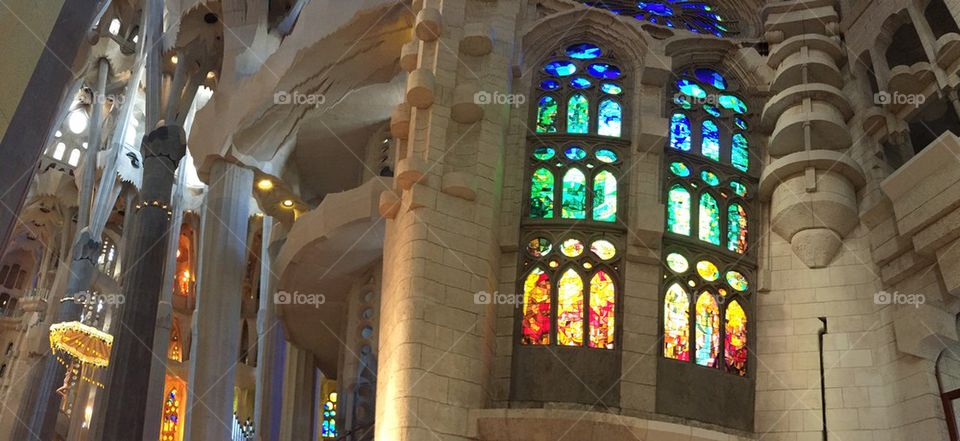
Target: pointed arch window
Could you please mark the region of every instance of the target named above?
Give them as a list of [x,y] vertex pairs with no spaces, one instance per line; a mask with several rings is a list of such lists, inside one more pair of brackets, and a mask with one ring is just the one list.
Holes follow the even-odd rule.
[[663,358],[687,362],[694,366],[715,369],[734,375],[749,376],[748,354],[751,283],[756,263],[751,244],[751,203],[757,184],[756,171],[752,169],[747,104],[739,95],[734,83],[719,71],[705,66],[679,72],[671,90],[670,141],[665,153],[664,194],[666,204],[664,244],[663,315]]
[[624,71],[616,57],[597,44],[576,41],[562,46],[543,61],[533,83],[535,99],[532,110],[526,157],[523,217],[521,223],[519,287],[523,303],[519,310],[517,343],[522,347],[551,346],[589,350],[617,349],[619,298],[623,279],[621,262],[626,248],[625,207],[622,173],[629,148],[626,132],[624,95],[627,91]]

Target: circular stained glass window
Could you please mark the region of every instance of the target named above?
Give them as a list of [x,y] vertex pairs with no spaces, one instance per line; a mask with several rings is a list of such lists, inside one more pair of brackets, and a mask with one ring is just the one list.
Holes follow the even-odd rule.
[[567,61],[559,60],[561,61],[554,61],[547,64],[544,68],[547,73],[554,76],[563,77],[568,76],[573,74],[577,71],[577,67],[574,63]]
[[603,83],[601,86],[601,90],[605,93],[613,95],[618,95],[622,93],[622,89],[619,85],[612,83]]
[[731,95],[721,95],[717,100],[719,105],[724,108],[730,110],[740,114],[746,114],[748,109],[746,105],[743,101],[736,97]]
[[602,79],[614,80],[620,78],[621,74],[621,70],[617,67],[606,63],[595,63],[588,66],[587,70],[590,75]]
[[534,257],[542,257],[550,253],[552,249],[552,243],[547,239],[542,237],[538,237],[531,240],[528,244],[527,250],[530,255]]
[[570,82],[571,87],[578,89],[586,89],[591,87],[592,83],[589,79],[582,77],[574,77]]
[[561,85],[557,80],[551,79],[545,79],[540,84],[540,88],[544,90],[550,91],[554,91],[560,89]]
[[716,281],[719,277],[719,270],[716,265],[709,261],[704,260],[697,263],[697,271],[701,278],[707,281]]
[[561,245],[561,251],[565,256],[570,257],[576,257],[582,254],[584,247],[581,241],[572,238],[564,241]]
[[617,161],[618,157],[616,153],[611,150],[607,149],[600,149],[595,152],[595,155],[598,160],[604,163],[613,163]]
[[694,71],[694,74],[698,80],[720,90],[725,90],[727,87],[727,82],[723,76],[715,70],[707,68],[699,68]]
[[569,160],[577,161],[585,158],[587,154],[585,150],[579,147],[573,146],[566,149],[564,154]]
[[616,249],[614,245],[610,242],[606,240],[597,240],[592,243],[590,248],[593,253],[603,260],[609,260],[616,256]]
[[689,264],[686,258],[682,255],[678,253],[671,253],[667,255],[666,260],[667,265],[670,270],[678,274],[686,272],[689,268]]
[[726,274],[726,280],[728,285],[735,290],[741,292],[748,290],[748,284],[747,280],[745,276],[739,272],[735,271],[728,271]]
[[671,162],[670,169],[673,174],[680,177],[686,177],[690,176],[691,172],[687,165],[681,162]]
[[677,81],[677,86],[681,93],[699,99],[704,99],[708,96],[705,90],[695,83],[686,79],[682,79]]
[[602,50],[596,45],[589,43],[580,43],[568,47],[566,50],[567,55],[572,58],[585,60],[588,59],[593,59],[602,56]]
[[552,147],[539,147],[534,151],[533,156],[538,160],[548,160],[554,157],[556,152]]

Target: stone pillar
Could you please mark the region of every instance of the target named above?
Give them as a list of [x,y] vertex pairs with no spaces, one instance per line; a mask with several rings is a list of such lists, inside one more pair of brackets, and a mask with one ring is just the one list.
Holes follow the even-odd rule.
[[280,441],[297,441],[313,439],[313,424],[316,414],[314,404],[317,385],[316,380],[316,370],[313,355],[307,351],[287,342],[286,352],[287,356],[284,375],[283,400],[283,408],[280,432]]
[[134,229],[137,233],[130,244],[130,253],[138,258],[126,269],[122,291],[125,297],[124,310],[116,331],[111,361],[110,392],[106,400],[105,419],[108,423],[103,430],[102,440],[125,441],[142,438],[145,408],[152,360],[155,356],[150,345],[153,341],[160,292],[162,288],[168,235],[170,227],[169,208],[175,169],[186,150],[185,133],[178,126],[163,126],[150,133],[144,140],[144,182],[139,201],[134,209]]
[[[469,410],[485,406],[495,345],[495,311],[492,305],[481,305],[474,301],[477,291],[498,291],[499,242],[495,226],[499,213],[504,139],[509,127],[510,107],[504,104],[482,105],[474,100],[475,93],[510,94],[512,66],[517,19],[521,14],[518,1],[479,2],[472,0],[424,0],[419,5],[413,41],[404,46],[401,62],[409,72],[404,103],[394,113],[390,131],[398,138],[398,157],[394,189],[381,195],[380,213],[388,218],[385,243],[379,338],[375,439],[384,440],[466,439],[469,435]],[[447,49],[460,46],[462,55]]]
[[856,191],[865,184],[864,174],[860,166],[844,153],[854,144],[847,122],[853,115],[853,110],[844,91],[842,71],[838,67],[845,62],[840,39],[837,11],[829,7],[802,7],[793,4],[765,8],[766,34],[772,48],[767,64],[777,72],[771,86],[772,97],[764,108],[761,123],[771,131],[767,150],[773,159],[765,169],[760,184],[760,197],[771,202],[771,229],[790,243],[793,251],[809,268],[822,268],[829,265],[839,250],[845,237],[859,224],[859,217]]
[[190,375],[189,414],[186,441],[228,440],[231,432],[236,363],[238,354],[242,284],[245,268],[250,196],[254,178],[253,171],[225,161],[217,161],[211,168],[206,208],[209,215],[205,216],[203,229],[202,262],[194,323]]
[[[53,437],[62,397],[56,391],[63,383],[66,369],[56,358],[48,355],[38,373],[38,380],[27,393],[29,398],[22,402],[18,418],[22,423],[15,427],[12,439],[21,440],[49,440]],[[50,324],[79,320],[84,305],[76,300],[76,294],[85,292],[90,285],[95,269],[95,265],[102,245],[90,237],[88,231],[82,230],[79,235],[73,249],[66,292]]]
[[276,399],[282,396],[282,374],[279,384],[275,380],[282,371],[282,358],[277,359],[278,354],[283,355],[282,346],[284,345],[282,328],[276,315],[276,306],[273,300],[273,291],[276,284],[276,278],[271,271],[272,257],[270,252],[271,236],[273,229],[273,217],[265,216],[263,220],[263,228],[261,252],[260,303],[257,319],[257,331],[258,337],[254,421],[254,426],[259,439],[266,441],[276,441],[279,432],[278,419],[281,410],[277,404],[282,402]]

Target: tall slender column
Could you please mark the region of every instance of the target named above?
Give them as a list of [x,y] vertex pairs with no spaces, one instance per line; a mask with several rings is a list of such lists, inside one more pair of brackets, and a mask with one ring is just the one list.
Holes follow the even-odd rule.
[[144,185],[135,212],[134,229],[137,233],[130,243],[130,253],[138,258],[126,271],[122,291],[125,297],[124,310],[116,333],[111,362],[110,393],[106,400],[105,419],[114,423],[105,425],[101,440],[124,441],[142,438],[150,369],[153,358],[152,346],[163,275],[170,221],[168,214],[175,169],[186,150],[185,136],[182,129],[176,126],[164,126],[153,131],[144,139]]
[[275,404],[282,391],[274,380],[282,361],[276,358],[277,351],[283,345],[282,330],[276,316],[276,308],[273,298],[273,290],[276,285],[276,281],[271,270],[272,257],[270,253],[271,234],[273,229],[273,217],[265,216],[263,220],[263,236],[261,252],[260,304],[257,321],[258,345],[254,417],[256,434],[264,441],[277,441],[278,428],[277,419],[281,410]]
[[253,182],[253,171],[225,161],[218,161],[212,166],[207,197],[207,214],[204,224],[203,253],[197,300],[193,346],[195,353],[191,360],[189,385],[192,392],[188,394],[189,424],[187,441],[228,440],[231,432],[233,395],[239,342],[241,289],[246,259],[245,240],[247,236],[250,198]]
[[314,404],[317,385],[314,359],[311,353],[287,342],[287,359],[284,376],[283,409],[280,433],[280,441],[295,441],[313,439],[313,422],[316,415]]

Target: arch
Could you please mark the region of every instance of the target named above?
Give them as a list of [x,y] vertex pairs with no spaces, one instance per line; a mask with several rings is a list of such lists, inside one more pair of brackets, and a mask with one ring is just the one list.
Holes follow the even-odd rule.
[[599,135],[604,136],[620,137],[622,130],[622,107],[619,102],[611,98],[606,98],[601,101],[598,107],[597,126],[597,131]]
[[724,350],[726,367],[728,370],[741,376],[745,376],[747,368],[747,321],[748,319],[746,313],[738,300],[732,300],[726,308],[725,316],[724,341]]
[[590,335],[589,346],[595,348],[613,349],[615,333],[615,320],[616,288],[611,276],[605,271],[601,269],[594,274],[590,281],[590,304],[589,323]]
[[522,344],[546,345],[550,343],[550,336],[551,322],[550,318],[551,300],[551,283],[549,275],[540,268],[536,267],[529,272],[524,281],[523,299]]
[[718,362],[720,345],[720,317],[718,304],[713,294],[708,291],[703,291],[700,295],[695,305],[696,317],[696,363],[701,366],[716,367]]
[[698,233],[698,238],[702,241],[715,245],[720,245],[720,209],[716,198],[710,192],[703,192],[700,196],[698,207],[698,224],[699,228]]
[[562,186],[561,214],[564,219],[585,219],[587,208],[586,204],[587,196],[587,184],[585,174],[579,169],[574,167],[569,169],[564,175]]
[[960,34],[960,29],[953,15],[947,6],[944,0],[930,0],[924,11],[924,16],[932,31],[937,39],[949,33],[955,33]]
[[689,236],[691,227],[691,199],[690,192],[683,185],[675,184],[670,189],[668,194],[667,225],[668,231],[682,235]]
[[664,357],[684,361],[689,361],[690,357],[689,346],[689,298],[683,287],[678,283],[672,283],[667,290],[664,299],[664,310],[663,314],[664,326]]
[[746,212],[741,203],[735,202],[729,205],[727,209],[727,249],[742,254],[746,253],[747,248],[748,221]]
[[919,35],[909,15],[905,9],[894,15],[889,17],[884,24],[884,29],[894,29],[890,34],[889,42],[884,53],[889,68],[902,65],[910,66],[919,62],[929,62]]
[[557,283],[557,344],[563,346],[582,346],[584,326],[583,315],[584,284],[582,276],[573,267],[565,269]]
[[618,196],[616,175],[608,170],[601,170],[594,176],[593,183],[593,198],[592,214],[594,220],[606,222],[615,222],[617,214],[617,203]]
[[534,171],[531,178],[531,191],[529,205],[530,213],[530,217],[536,218],[549,219],[554,217],[554,190],[555,182],[554,175],[549,169],[541,167]]
[[172,360],[179,362],[183,362],[183,352],[184,354],[181,338],[181,332],[178,319],[175,316],[172,321],[167,357]]

